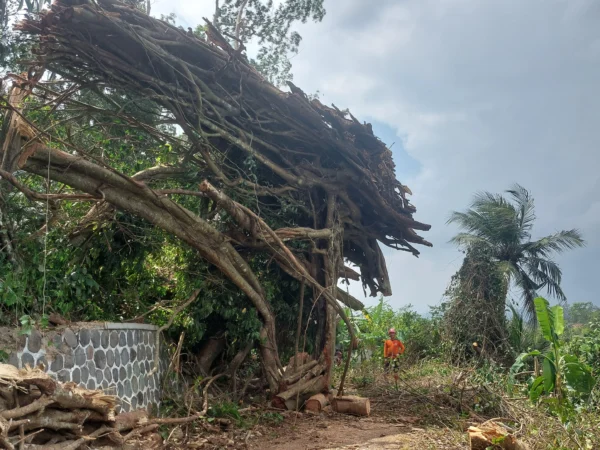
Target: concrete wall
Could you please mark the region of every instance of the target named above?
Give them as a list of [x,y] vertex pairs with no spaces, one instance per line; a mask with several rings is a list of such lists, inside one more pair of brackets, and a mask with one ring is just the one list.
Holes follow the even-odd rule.
[[55,328],[45,331],[33,330],[29,336],[21,336],[18,340],[15,350],[11,354],[8,362],[22,369],[25,365],[36,366],[43,363],[47,373],[64,382],[74,382],[89,389],[99,389],[118,396],[121,401],[121,410],[126,411],[157,406],[160,401],[160,378],[165,368],[165,358],[159,358],[159,370],[151,376],[147,376],[154,366],[156,343],[157,327],[145,324],[101,323],[76,323],[67,327]]

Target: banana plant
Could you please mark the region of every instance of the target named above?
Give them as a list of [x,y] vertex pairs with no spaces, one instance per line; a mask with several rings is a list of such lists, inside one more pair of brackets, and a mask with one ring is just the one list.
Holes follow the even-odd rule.
[[543,338],[549,343],[549,349],[544,353],[537,350],[521,354],[511,369],[511,373],[515,374],[523,367],[525,358],[535,356],[542,357],[542,374],[535,378],[529,389],[529,396],[532,402],[536,403],[544,396],[543,401],[549,405],[563,416],[568,409],[568,403],[571,398],[586,400],[590,396],[595,384],[591,369],[574,355],[568,354],[563,351],[563,342],[560,337],[564,334],[564,315],[563,308],[559,305],[551,307],[546,299],[539,297],[534,300],[536,315]]

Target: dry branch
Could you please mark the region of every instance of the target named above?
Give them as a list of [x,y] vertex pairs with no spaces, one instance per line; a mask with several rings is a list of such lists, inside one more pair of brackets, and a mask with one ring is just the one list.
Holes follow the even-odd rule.
[[[51,378],[39,369],[18,369],[13,366],[0,364],[0,387],[3,392],[11,392],[16,400],[11,408],[0,411],[0,445],[5,448],[79,449],[91,442],[105,438],[122,444],[130,434],[141,435],[155,430],[148,427],[148,419],[145,411],[136,411],[115,417],[116,397],[101,392],[81,388],[72,383],[61,383]],[[37,399],[32,391],[44,393]],[[122,436],[120,432],[129,432],[128,436]]]

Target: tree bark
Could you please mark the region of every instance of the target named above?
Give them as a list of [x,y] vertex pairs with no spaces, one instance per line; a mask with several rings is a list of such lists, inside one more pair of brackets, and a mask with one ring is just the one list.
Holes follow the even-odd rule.
[[225,337],[214,338],[216,337],[211,337],[202,347],[197,355],[197,362],[199,367],[204,375],[209,375],[211,367],[215,360],[221,353],[225,347]]

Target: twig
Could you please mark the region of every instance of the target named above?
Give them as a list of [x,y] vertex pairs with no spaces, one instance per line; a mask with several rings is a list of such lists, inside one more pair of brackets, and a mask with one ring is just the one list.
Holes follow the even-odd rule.
[[196,299],[200,293],[200,289],[196,289],[185,302],[178,306],[173,313],[169,319],[167,323],[159,328],[156,333],[155,356],[154,366],[150,372],[148,373],[147,377],[151,377],[157,372],[159,364],[160,354],[160,337],[161,333],[170,327],[178,314]]

